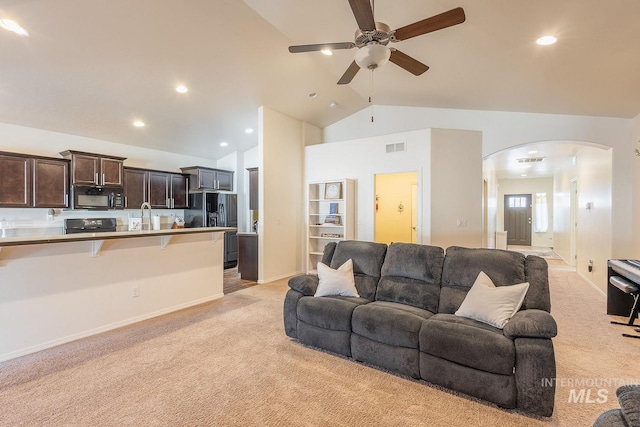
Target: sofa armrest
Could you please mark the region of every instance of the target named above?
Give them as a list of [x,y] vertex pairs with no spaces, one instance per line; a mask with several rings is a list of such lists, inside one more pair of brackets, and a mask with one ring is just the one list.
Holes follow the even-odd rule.
[[315,294],[319,281],[318,277],[314,275],[300,275],[289,279],[288,284],[290,288],[299,292],[306,296],[312,296]]
[[640,425],[640,386],[636,385],[626,385],[618,388],[616,392],[621,407],[622,413],[629,426],[635,426]]
[[557,334],[557,324],[551,315],[546,311],[535,309],[529,309],[517,312],[506,324],[503,329],[503,333],[506,337],[511,339],[520,338],[554,338]]

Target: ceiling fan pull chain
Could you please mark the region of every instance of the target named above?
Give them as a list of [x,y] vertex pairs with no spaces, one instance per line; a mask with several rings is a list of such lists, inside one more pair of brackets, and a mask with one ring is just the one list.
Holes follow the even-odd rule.
[[371,106],[371,120],[372,124],[374,122],[373,107],[373,69],[371,69],[370,72],[370,90],[369,103]]

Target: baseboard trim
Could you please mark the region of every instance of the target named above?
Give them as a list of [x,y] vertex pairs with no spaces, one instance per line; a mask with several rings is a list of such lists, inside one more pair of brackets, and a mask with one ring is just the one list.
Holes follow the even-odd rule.
[[302,274],[302,271],[298,271],[296,272],[288,273],[286,274],[277,276],[262,280],[258,280],[257,283],[260,284],[270,283],[271,282],[284,279]]
[[2,362],[57,346],[112,330],[177,311],[222,298],[225,294],[221,293],[188,302],[145,314],[81,332],[26,348],[0,355],[0,362]]

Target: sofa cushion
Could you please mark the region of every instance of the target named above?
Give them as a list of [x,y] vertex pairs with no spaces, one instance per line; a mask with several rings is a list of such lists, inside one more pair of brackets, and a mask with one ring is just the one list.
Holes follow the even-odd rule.
[[448,314],[437,314],[426,320],[419,334],[420,351],[468,367],[492,373],[512,376],[515,365],[515,347],[513,341],[503,335],[502,330],[475,320]]
[[437,312],[439,299],[441,275],[444,258],[444,250],[439,247],[406,243],[392,243],[388,248],[381,271],[382,277],[377,287],[376,300],[395,302],[406,304],[433,312]]
[[297,316],[299,320],[308,324],[324,329],[344,331],[351,331],[351,320],[353,311],[357,306],[371,302],[363,298],[334,296],[320,298],[304,296],[298,301],[297,310]]
[[419,332],[425,319],[431,317],[433,313],[419,308],[397,303],[380,301],[375,301],[369,304],[359,306],[353,311],[352,326],[353,333],[370,339],[374,341],[390,345],[418,349]]
[[324,265],[330,266],[337,243],[335,242],[330,242],[325,245],[323,252],[323,255],[321,261]]
[[359,297],[355,285],[352,266],[352,260],[349,259],[337,269],[333,269],[321,262],[317,262],[317,269],[319,282],[314,296],[319,297],[337,295],[355,297]]
[[514,285],[496,287],[489,277],[484,272],[480,272],[475,282],[465,297],[460,307],[454,315],[466,317],[480,321],[496,327],[502,330],[505,325],[520,308],[522,304],[529,286],[527,282]]
[[525,282],[525,257],[521,253],[503,250],[480,248],[466,248],[453,246],[447,249],[443,265],[442,284],[438,309],[438,313],[446,313],[453,314],[461,305],[468,291],[475,281],[479,273],[483,271],[489,276],[494,283],[500,286],[517,284]]
[[336,247],[331,262],[331,267],[336,269],[349,259],[352,259],[354,275],[355,285],[360,296],[373,302],[375,295],[377,285],[380,277],[380,273],[387,247],[387,245],[379,243],[359,241],[340,241]]

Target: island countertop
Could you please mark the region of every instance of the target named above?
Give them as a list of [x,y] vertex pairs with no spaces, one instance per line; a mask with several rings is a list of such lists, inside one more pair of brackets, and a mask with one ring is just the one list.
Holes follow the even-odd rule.
[[135,238],[157,236],[169,236],[189,234],[234,231],[238,228],[228,227],[197,227],[195,228],[186,228],[151,230],[135,231],[124,231],[106,232],[51,235],[23,236],[19,237],[6,237],[0,238],[0,247],[55,243],[118,239]]

